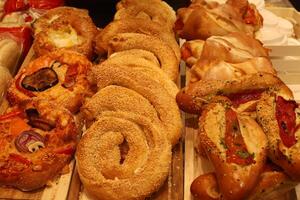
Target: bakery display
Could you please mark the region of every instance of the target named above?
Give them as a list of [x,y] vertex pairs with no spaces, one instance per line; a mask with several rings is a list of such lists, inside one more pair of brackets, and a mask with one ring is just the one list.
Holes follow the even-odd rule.
[[225,4],[220,4],[216,2],[207,2],[203,0],[192,1],[188,8],[181,8],[177,10],[177,20],[175,24],[175,29],[177,33],[180,37],[188,40],[201,39],[206,39],[212,36],[222,36],[234,32],[238,32],[253,36],[254,32],[258,30],[262,25],[263,20],[260,14],[256,9],[255,5],[249,4],[247,0],[239,1],[232,1],[228,0]]
[[58,7],[50,10],[36,21],[33,26],[34,30],[35,39],[33,45],[34,50],[36,55],[40,56],[56,50],[61,48],[76,51],[83,54],[91,59],[93,55],[93,51],[92,42],[97,31],[96,26],[94,25],[92,20],[89,16],[87,10],[80,9],[69,7]]
[[7,97],[11,104],[17,104],[23,100],[34,97],[44,98],[50,101],[53,101],[59,105],[65,107],[75,114],[83,102],[85,96],[91,95],[91,86],[89,81],[87,78],[87,74],[93,64],[83,55],[69,50],[58,50],[60,51],[51,52],[32,61],[28,65],[28,66],[19,71],[8,90]]
[[4,185],[13,186],[22,190],[27,191],[37,189],[42,187],[50,180],[57,176],[62,169],[66,166],[71,159],[76,147],[78,133],[74,118],[68,110],[61,108],[44,100],[30,99],[22,102],[16,106],[9,108],[6,113],[0,116],[0,124],[1,134],[0,138],[1,146],[0,161],[1,165],[0,170],[0,185]]

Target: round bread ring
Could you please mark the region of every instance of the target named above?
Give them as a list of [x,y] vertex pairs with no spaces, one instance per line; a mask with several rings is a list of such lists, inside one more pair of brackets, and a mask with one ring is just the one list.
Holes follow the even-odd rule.
[[[165,131],[166,135],[170,142],[174,145],[178,142],[181,136],[181,127],[182,127],[179,110],[174,98],[163,88],[161,84],[157,82],[153,76],[142,73],[134,68],[130,68],[118,65],[98,65],[93,68],[93,73],[96,79],[98,88],[100,90],[111,85],[114,85],[130,89],[143,96],[155,109],[161,125]],[[130,102],[123,102],[126,104],[130,104]],[[130,105],[131,107],[136,105]]]
[[[97,29],[92,20],[89,16],[87,11],[79,9],[67,7],[60,7],[52,10],[48,12],[39,19],[37,21],[34,26],[35,28],[35,39],[33,45],[34,50],[37,56],[44,55],[59,48],[63,48],[79,52],[91,59],[93,55],[93,49],[92,44],[94,37],[97,33]],[[66,34],[72,34],[76,34],[76,41],[72,41],[71,40],[72,44],[57,46],[57,43],[60,41],[55,42],[57,35]]]
[[[42,187],[49,181],[56,177],[59,173],[68,163],[71,159],[76,147],[79,132],[76,126],[74,117],[69,111],[63,108],[58,108],[57,105],[49,103],[49,101],[33,98],[32,99],[23,101],[19,105],[8,109],[8,115],[12,116],[0,121],[0,129],[6,133],[1,135],[0,138],[1,144],[0,148],[2,152],[0,158],[1,165],[0,170],[0,185],[12,186],[25,191],[34,190]],[[25,153],[18,150],[15,145],[15,140],[23,131],[27,131],[32,130],[38,133],[45,138],[44,147],[33,153]],[[27,124],[29,117],[25,110],[35,109],[39,114],[38,118],[52,125],[52,129],[49,131],[43,130],[32,125]]]
[[[295,120],[296,125],[295,129],[296,132],[291,134],[295,134],[296,139],[296,143],[290,147],[285,146],[281,138],[280,133],[279,123],[276,114],[276,101],[279,96],[284,97],[282,98],[286,100],[290,100],[293,98],[289,98],[279,95],[281,94],[264,94],[261,100],[257,106],[257,118],[259,122],[263,128],[267,136],[269,143],[269,156],[272,161],[276,164],[280,166],[293,180],[300,181],[300,173],[299,138],[300,129],[298,128],[300,119],[299,114],[300,113],[299,104],[297,110],[294,111],[296,119]],[[288,113],[288,117],[292,119],[291,113]],[[286,108],[284,112],[287,112]],[[290,126],[289,124],[285,126]],[[286,121],[286,119],[283,120]]]
[[112,53],[132,49],[141,49],[149,51],[153,53],[158,59],[161,64],[162,70],[174,81],[178,80],[179,61],[178,61],[174,52],[168,45],[159,39],[155,37],[137,33],[123,33],[115,35],[110,41],[109,44],[108,54],[111,55]]
[[176,55],[177,59],[180,60],[180,49],[178,44],[176,40],[175,39],[174,33],[170,33],[164,30],[162,26],[159,24],[155,22],[149,22],[145,23],[145,20],[136,18],[131,18],[133,19],[128,18],[130,19],[125,19],[117,20],[113,21],[104,28],[95,38],[95,49],[100,53],[104,53],[100,51],[104,50],[102,49],[108,50],[108,43],[111,39],[115,35],[119,33],[140,33],[152,36],[159,38],[171,47]]
[[146,1],[141,1],[135,0],[133,1],[122,1],[117,4],[117,8],[118,8],[117,12],[115,13],[114,20],[122,19],[135,18],[140,18],[146,20],[150,20],[156,22],[160,24],[164,27],[167,27],[167,31],[171,31],[172,32],[174,24],[176,20],[176,14],[174,10],[168,4],[163,1],[150,0]]
[[[263,131],[256,121],[249,116],[241,114],[239,114],[232,109],[229,102],[223,101],[225,102],[212,103],[207,106],[199,119],[199,136],[201,143],[209,159],[212,163],[215,169],[218,185],[224,199],[236,200],[245,199],[251,192],[258,182],[266,160],[267,154],[267,140]],[[233,126],[238,130],[239,130],[246,149],[249,156],[254,154],[253,161],[248,164],[238,164],[228,161],[227,152],[233,149],[227,148],[233,145],[235,141],[231,139],[226,140],[227,120],[231,123],[229,126]],[[227,118],[227,112],[230,108],[235,114],[238,123],[234,125],[231,120]],[[229,140],[231,144],[225,143]],[[235,149],[235,152],[239,150],[241,149]],[[242,145],[238,142],[239,146]]]
[[[23,100],[28,98],[35,97],[44,98],[50,101],[53,101],[60,106],[64,107],[71,111],[72,113],[76,113],[81,105],[85,97],[92,94],[90,82],[87,79],[87,75],[92,65],[92,63],[83,55],[76,52],[65,50],[59,50],[45,55],[38,58],[30,62],[27,66],[20,70],[16,76],[13,80],[8,90],[7,94],[7,98],[12,105],[16,104]],[[25,77],[34,73],[43,68],[52,66],[58,77],[58,83],[55,85],[41,92],[33,91],[24,88],[21,84]],[[71,77],[75,84],[67,88],[63,86],[68,68],[77,72],[76,79],[73,75]],[[70,72],[70,76],[71,74],[75,72]],[[58,60],[59,64],[56,64]]]
[[[126,51],[122,51],[122,56],[118,56],[119,52],[115,53],[117,55],[111,54],[114,56],[111,56],[105,61],[101,63],[101,66],[108,65],[106,66],[120,65],[128,67],[130,71],[133,67],[137,73],[139,72],[153,77],[157,77],[154,80],[158,83],[162,85],[165,90],[173,97],[175,98],[179,90],[177,86],[157,65],[153,65],[153,63],[141,57],[139,57],[135,54],[131,54],[132,52],[130,51],[137,49],[134,49]],[[125,54],[127,51],[127,55]]]
[[[87,191],[102,200],[121,200],[144,199],[160,188],[167,177],[171,160],[171,147],[168,141],[161,132],[162,131],[143,116],[125,112],[104,112],[99,116],[97,120],[85,133],[79,143],[76,154],[77,167],[80,178]],[[127,145],[129,150],[126,155],[122,155],[122,146]]]
[[275,92],[284,96],[289,97],[293,97],[292,91],[277,77],[271,74],[265,73],[259,73],[255,74],[251,74],[243,76],[234,80],[201,80],[192,84],[190,84],[181,90],[176,96],[176,100],[180,108],[184,111],[189,113],[200,114],[203,106],[210,102],[214,96],[224,96],[237,93],[243,93],[248,91],[259,90],[266,90],[271,92]]

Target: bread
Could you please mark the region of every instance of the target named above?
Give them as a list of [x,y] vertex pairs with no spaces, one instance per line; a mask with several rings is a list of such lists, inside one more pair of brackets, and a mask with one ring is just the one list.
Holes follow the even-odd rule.
[[278,165],[294,180],[299,181],[300,179],[300,171],[299,142],[298,140],[300,132],[299,126],[300,120],[300,114],[299,105],[290,97],[284,96],[280,94],[264,94],[262,98],[257,107],[257,112],[258,120],[265,132],[267,136],[269,143],[269,156],[272,161]]
[[21,46],[18,42],[11,38],[2,38],[0,42],[0,66],[6,68],[10,71],[10,73],[14,75],[16,71],[20,60],[19,60],[21,56],[22,50]]
[[180,50],[181,50],[181,56],[183,61],[185,61],[185,62],[188,67],[192,67],[198,60],[199,59],[200,59],[205,41],[203,40],[193,40],[189,41],[186,41],[182,46]]
[[277,74],[270,60],[264,57],[254,57],[240,63],[231,63],[223,61],[214,61],[208,62],[210,61],[200,59],[191,69],[191,77],[190,82],[196,82],[200,80],[233,80],[248,74],[263,73],[269,73],[275,75]]
[[137,18],[132,18],[127,19],[115,20],[110,23],[95,37],[95,48],[98,53],[103,54],[103,49],[107,51],[108,49],[108,44],[109,42],[113,37],[114,36],[119,33],[139,33],[157,37],[158,38],[165,42],[167,45],[171,47],[176,55],[177,59],[180,60],[180,51],[179,46],[176,41],[173,33],[167,31],[158,23],[150,21],[146,23],[145,24],[145,20]]
[[164,42],[156,37],[150,36],[144,34],[136,33],[122,33],[114,36],[110,41],[108,45],[109,46],[108,53],[110,55],[113,53],[126,50],[135,49],[139,49],[146,50],[152,52],[156,56],[160,63],[162,69],[174,82],[178,77],[179,63],[173,50]]
[[267,144],[266,136],[258,124],[249,116],[237,113],[233,109],[230,104],[230,101],[219,101],[221,102],[209,104],[203,112],[199,120],[199,137],[202,146],[214,167],[219,187],[224,199],[229,199],[234,200],[245,199],[251,192],[258,182],[266,160]]
[[[226,96],[235,101],[238,106],[251,100],[247,98],[247,94],[253,94],[254,99],[258,100],[262,91],[266,91],[273,92],[280,94],[287,97],[293,97],[291,90],[277,77],[271,74],[265,73],[259,73],[257,74],[251,74],[240,77],[234,80],[201,80],[197,82],[190,84],[181,90],[176,96],[176,100],[180,108],[186,112],[200,114],[203,106],[207,104],[216,96]],[[243,94],[245,95],[243,98]]]

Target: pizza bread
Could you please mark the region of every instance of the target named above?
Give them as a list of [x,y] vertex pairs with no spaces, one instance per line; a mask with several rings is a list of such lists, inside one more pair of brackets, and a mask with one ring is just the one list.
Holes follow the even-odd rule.
[[219,187],[224,199],[237,200],[243,199],[249,195],[258,182],[266,160],[267,144],[267,140],[263,131],[253,118],[241,113],[237,113],[231,105],[231,102],[225,100],[209,104],[205,109],[199,119],[199,133],[198,137],[205,152],[214,167]]
[[80,9],[68,7],[59,7],[51,10],[37,20],[34,24],[34,39],[33,47],[35,54],[39,56],[44,55],[52,51],[62,48],[71,50],[76,51],[83,54],[91,59],[93,55],[93,51],[92,42],[97,32],[97,29],[92,20],[89,16],[87,10]]
[[258,120],[265,132],[267,136],[269,144],[269,156],[272,161],[278,165],[294,180],[300,181],[300,155],[299,157],[300,147],[299,137],[300,131],[300,109],[298,104],[291,98],[286,97],[279,94],[264,94],[261,100],[258,104],[257,108],[257,112]]
[[12,186],[25,191],[37,189],[42,187],[59,174],[71,159],[76,147],[79,132],[76,126],[74,117],[69,111],[54,104],[48,103],[50,101],[33,98],[21,102],[16,106],[10,107],[6,113],[0,116],[0,128],[1,132],[0,139],[0,185]]
[[219,96],[226,96],[233,101],[234,107],[238,107],[248,102],[253,101],[257,102],[260,98],[263,91],[275,92],[282,95],[286,97],[293,97],[291,90],[277,77],[271,74],[265,73],[258,73],[256,74],[251,74],[240,77],[234,80],[201,80],[197,82],[190,84],[184,88],[177,94],[176,99],[179,106],[183,111],[190,113],[200,114],[203,106],[209,103],[214,97]]
[[75,114],[78,111],[84,99],[84,97],[92,94],[90,82],[87,79],[87,75],[92,65],[92,64],[84,55],[71,51],[63,50],[59,50],[40,57],[30,62],[27,66],[20,70],[12,82],[7,93],[7,98],[12,105],[16,104],[25,99],[34,97],[43,98],[54,102],[60,106],[65,107]]

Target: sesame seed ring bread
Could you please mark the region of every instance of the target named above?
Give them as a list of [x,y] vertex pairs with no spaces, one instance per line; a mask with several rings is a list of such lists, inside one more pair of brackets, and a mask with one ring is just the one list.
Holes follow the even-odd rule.
[[299,142],[300,132],[300,107],[292,98],[288,98],[279,94],[264,94],[261,100],[258,104],[257,109],[257,118],[259,122],[263,128],[267,136],[269,143],[269,156],[272,161],[279,166],[294,180],[300,181],[300,158],[299,154],[300,150]]
[[25,191],[34,190],[42,187],[58,175],[64,167],[68,164],[72,157],[76,147],[79,132],[72,114],[67,110],[50,103],[46,100],[33,98],[22,102],[16,106],[8,108],[7,112],[0,116],[0,128],[1,132],[0,139],[0,185],[12,186]]
[[209,104],[203,112],[199,120],[199,136],[201,145],[215,169],[218,184],[224,199],[236,200],[245,199],[258,182],[266,160],[267,144],[266,136],[260,126],[250,116],[237,113],[231,105],[230,101],[222,101],[224,102],[213,103]]
[[171,162],[171,146],[159,128],[149,121],[146,117],[126,112],[103,112],[92,126],[87,129],[79,143],[76,154],[77,167],[81,181],[88,192],[98,198],[104,200],[131,200],[135,199],[140,200],[144,199],[160,188],[168,176],[169,166]]
[[[156,77],[154,80],[158,83],[162,85],[162,86],[171,96],[175,98],[179,90],[176,84],[159,68],[157,64],[153,64],[153,62],[151,62],[142,57],[138,57],[135,53],[137,49],[131,49],[133,50],[124,51],[113,54],[105,61],[101,63],[101,66],[106,65],[108,66],[113,65],[120,65],[128,67],[128,70],[131,70],[133,67],[136,72],[138,72],[149,75],[149,76]],[[137,50],[140,51],[142,50]]]
[[163,27],[159,24],[155,22],[150,21],[146,23],[145,24],[145,20],[136,18],[131,18],[133,19],[128,19],[114,20],[103,29],[95,38],[95,49],[100,53],[104,53],[100,51],[104,50],[103,49],[107,51],[108,49],[108,43],[114,35],[118,34],[119,33],[140,33],[152,36],[159,38],[172,48],[178,60],[180,60],[180,49],[178,44],[173,33],[169,33],[169,32],[164,30],[164,27]]
[[167,31],[171,32],[173,31],[173,27],[176,20],[176,14],[172,7],[170,7],[167,3],[163,1],[151,0],[144,1],[134,0],[121,0],[117,5],[117,12],[115,13],[114,20],[123,19],[134,18],[138,18],[146,20],[150,20],[158,23],[165,27]]
[[293,97],[291,90],[277,77],[271,74],[265,73],[259,73],[255,74],[251,74],[240,77],[234,80],[201,80],[197,82],[190,84],[184,88],[180,90],[176,97],[177,102],[179,107],[184,111],[189,113],[200,114],[203,108],[202,107],[210,102],[214,97],[219,96],[226,96],[233,100],[236,100],[237,106],[242,106],[243,104],[253,100],[256,101],[260,98],[263,91],[274,92],[282,95],[286,97]]
[[139,49],[146,50],[152,52],[156,56],[159,61],[161,65],[162,70],[174,81],[178,78],[179,63],[173,50],[160,39],[155,37],[137,33],[122,33],[116,35],[110,40],[108,54],[111,55],[112,53],[132,49]]
[[92,42],[97,32],[97,29],[92,20],[89,16],[87,11],[81,9],[66,7],[60,7],[51,10],[41,17],[37,21],[34,25],[35,39],[33,45],[34,50],[37,56],[40,56],[57,49],[62,48],[76,51],[83,54],[91,59],[93,55],[93,51]]
[[[107,107],[109,109],[113,108],[119,110],[127,109],[125,110],[140,113],[150,112],[152,116],[156,116],[154,121],[158,121],[170,142],[174,145],[178,142],[181,135],[181,127],[182,127],[179,110],[174,97],[171,96],[160,83],[158,83],[152,75],[147,75],[146,73],[142,73],[138,70],[134,68],[130,68],[119,65],[112,66],[112,65],[99,65],[94,67],[92,71],[97,80],[98,91],[100,91],[111,85],[117,86],[133,91],[125,95],[128,101],[122,101],[119,94],[116,94],[118,98],[114,98],[113,94],[110,95],[112,99],[117,101],[114,103],[110,101],[106,103],[113,106]],[[140,100],[148,102],[146,105],[135,105],[134,103]],[[139,106],[143,107],[142,111],[138,110]],[[135,102],[130,101],[131,95]],[[149,106],[153,109],[148,110]],[[154,110],[156,114],[152,114]],[[99,106],[101,108],[100,103]]]
[[12,105],[16,104],[25,99],[33,97],[43,98],[54,102],[60,106],[65,107],[73,113],[76,113],[83,102],[84,98],[92,94],[90,82],[87,79],[87,75],[92,65],[92,64],[84,55],[68,50],[59,50],[40,57],[30,62],[27,66],[20,70],[12,82],[7,93],[7,98]]

